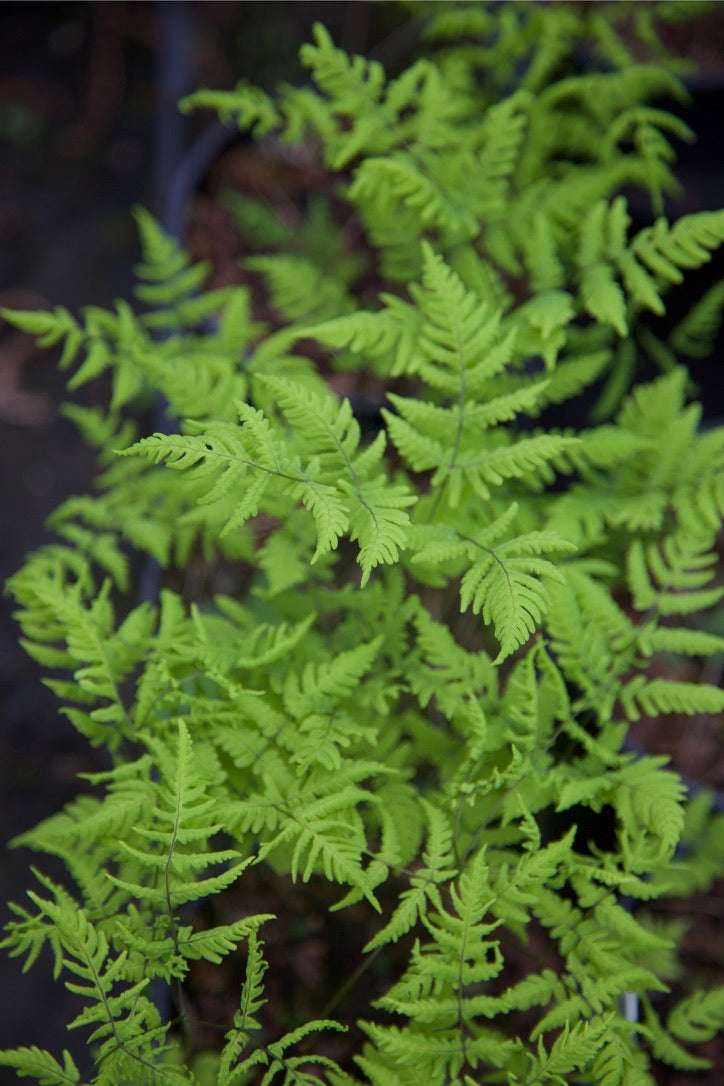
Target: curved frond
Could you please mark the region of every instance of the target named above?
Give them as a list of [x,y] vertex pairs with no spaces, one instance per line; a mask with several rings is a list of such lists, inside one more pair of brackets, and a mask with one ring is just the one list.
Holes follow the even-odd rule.
[[64,1062],[63,1066],[48,1052],[35,1046],[7,1050],[0,1052],[0,1066],[13,1068],[19,1077],[33,1077],[40,1086],[66,1086],[80,1082],[80,1073],[69,1052],[64,1051]]

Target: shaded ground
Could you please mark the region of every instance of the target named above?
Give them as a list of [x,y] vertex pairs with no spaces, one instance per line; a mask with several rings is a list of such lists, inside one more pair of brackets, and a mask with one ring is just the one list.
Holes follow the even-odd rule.
[[[266,77],[288,76],[297,45],[316,16],[336,26],[338,40],[350,48],[363,47],[369,17],[366,3],[276,5],[262,5],[118,3],[0,4],[0,305],[106,305],[129,292],[136,249],[128,208],[138,201],[159,208],[157,192],[172,171],[174,150],[158,133],[159,30],[169,36],[180,10],[194,27],[188,70],[189,88],[203,80],[227,86],[251,66],[267,50]],[[50,538],[43,529],[44,518],[67,495],[85,490],[92,476],[93,460],[70,425],[55,413],[65,394],[52,354],[37,354],[28,342],[0,326],[0,576],[3,580],[20,565],[25,554]],[[59,809],[75,792],[76,773],[94,768],[92,751],[57,712],[55,699],[40,683],[38,669],[17,645],[17,631],[5,599],[0,614],[0,823],[6,840]],[[84,1046],[63,1028],[74,1012],[70,996],[52,982],[47,961],[20,978],[18,964],[0,953],[0,1048],[38,1042],[56,1053],[66,1046],[83,1058]],[[677,767],[688,776],[724,788],[721,736],[714,721],[656,727],[639,736],[653,750],[673,753]],[[687,941],[687,969],[722,984],[724,965],[718,926],[722,895],[712,892],[687,903],[687,916],[696,920]],[[328,964],[320,918],[300,891],[298,903],[308,925],[285,962],[294,996],[324,988]],[[693,209],[722,203],[721,138],[718,132],[685,161],[683,174]],[[28,885],[28,853],[19,850],[0,857],[2,900],[21,900]],[[195,995],[209,1017],[227,1000],[238,977],[230,970],[226,990],[210,992],[199,968]],[[722,416],[721,389],[701,370],[709,414]],[[721,95],[711,74],[703,98],[714,118],[720,113]],[[687,1082],[719,1083],[721,1070],[711,1076],[674,1076],[660,1081],[682,1086]],[[15,1075],[0,1069],[0,1086],[16,1081]],[[160,162],[161,144],[170,158]]]

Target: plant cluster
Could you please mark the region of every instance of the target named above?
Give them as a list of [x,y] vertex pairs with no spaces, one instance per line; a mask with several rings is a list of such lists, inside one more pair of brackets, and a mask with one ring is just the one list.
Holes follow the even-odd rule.
[[[100,456],[96,492],[66,500],[50,520],[60,540],[32,554],[10,583],[28,651],[48,670],[66,717],[109,761],[74,801],[18,841],[65,862],[68,886],[37,872],[38,885],[15,910],[3,944],[29,967],[49,944],[57,973],[86,1006],[69,1027],[88,1029],[89,1069],[35,1047],[0,1052],[0,1063],[43,1084],[307,1084],[394,1086],[594,1082],[604,1086],[653,1084],[652,1059],[692,1071],[707,1064],[690,1046],[711,1038],[724,1020],[724,990],[690,992],[662,1019],[659,998],[677,978],[677,929],[656,917],[650,903],[707,887],[723,870],[724,822],[705,790],[693,797],[664,759],[631,750],[628,726],[642,715],[718,713],[724,706],[721,689],[655,675],[652,665],[684,655],[704,659],[724,649],[709,620],[723,592],[716,582],[716,541],[724,505],[724,432],[704,429],[682,357],[710,350],[721,314],[722,284],[715,284],[665,338],[655,330],[670,293],[724,241],[724,211],[665,218],[665,200],[676,188],[672,140],[691,136],[679,118],[651,103],[685,93],[662,52],[649,5],[499,5],[409,4],[422,29],[421,57],[394,79],[376,61],[346,55],[320,25],[300,54],[310,82],[269,93],[242,84],[232,92],[198,91],[183,108],[211,107],[260,139],[312,146],[339,183],[334,202],[315,204],[300,246],[261,202],[233,200],[234,212],[267,250],[248,263],[265,281],[278,321],[259,322],[246,286],[204,290],[210,268],[192,261],[145,210],[136,212],[143,253],[134,305],[4,315],[48,346],[60,344],[70,390],[102,377],[111,387],[109,407],[64,407]],[[284,906],[203,928],[194,905],[252,877],[261,864],[282,877],[335,888],[333,907],[363,916],[364,961],[388,955],[390,982],[359,1025],[365,1038],[345,1061],[327,1038],[351,1024],[314,1016],[271,1034],[264,1016],[265,936]],[[237,1011],[215,1051],[193,1050],[182,988],[192,963],[237,953],[247,962]],[[387,398],[372,426],[331,390],[326,372],[374,373]],[[159,598],[133,605],[134,553],[165,570]],[[537,930],[549,954],[512,979],[505,955]],[[552,426],[550,413],[586,393],[593,409],[585,425]],[[166,404],[167,431],[144,437],[139,419],[153,394]],[[650,196],[653,222],[634,231],[628,204],[634,191]],[[679,17],[679,5],[657,4],[659,17]],[[350,222],[366,241],[350,250]]]

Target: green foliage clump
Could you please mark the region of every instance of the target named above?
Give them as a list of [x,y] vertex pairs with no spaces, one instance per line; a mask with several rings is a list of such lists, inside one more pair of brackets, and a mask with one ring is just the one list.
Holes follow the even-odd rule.
[[[723,288],[717,283],[665,339],[655,331],[669,294],[724,241],[724,211],[665,218],[665,198],[676,190],[671,139],[690,138],[682,121],[653,103],[684,92],[656,34],[650,5],[496,5],[408,4],[420,27],[421,57],[393,79],[379,63],[340,51],[322,26],[300,56],[311,77],[305,86],[196,93],[183,108],[210,106],[259,138],[315,147],[367,242],[351,253],[333,204],[315,201],[307,228],[293,239],[265,206],[231,196],[225,200],[260,250],[248,266],[265,279],[277,322],[257,321],[247,287],[204,290],[209,268],[195,263],[140,209],[139,308],[5,314],[45,345],[60,344],[71,390],[106,374],[112,383],[108,410],[72,405],[65,409],[100,455],[97,492],[68,499],[51,517],[61,541],[34,553],[10,582],[28,651],[43,665],[71,723],[110,759],[86,792],[17,842],[65,861],[68,887],[42,875],[8,927],[3,945],[31,966],[47,943],[66,985],[85,1005],[70,1027],[88,1029],[88,1069],[35,1047],[0,1052],[0,1063],[43,1084],[308,1084],[392,1086],[595,1082],[609,1086],[653,1083],[653,1058],[685,1071],[707,1066],[690,1048],[712,1037],[724,1020],[723,990],[688,992],[663,1021],[660,998],[677,978],[677,935],[651,915],[650,902],[707,887],[721,870],[724,821],[705,792],[693,797],[664,759],[632,750],[627,732],[642,715],[721,713],[724,695],[717,687],[662,676],[662,665],[683,655],[706,659],[724,648],[709,619],[721,598],[714,550],[724,508],[724,433],[702,429],[681,355],[705,355],[717,333]],[[335,1006],[379,956],[387,977],[357,1025],[359,1044],[340,1050],[325,1035],[350,1028],[317,1008],[273,1033],[265,1009],[267,911],[199,926],[194,907],[263,870],[313,886],[334,911],[353,909],[364,945],[358,974],[341,977]],[[214,1050],[198,1051],[183,990],[194,961],[218,965],[241,947],[246,965],[236,1012]],[[328,370],[374,374],[386,397],[371,435],[354,402],[332,392]],[[168,571],[159,598],[133,605],[129,555],[135,550]],[[142,437],[137,417],[151,395],[164,398],[169,431]],[[556,428],[548,419],[586,391],[595,407],[587,422]],[[625,189],[649,195],[654,221],[634,232]],[[620,29],[626,16],[653,58],[640,63]],[[177,572],[202,567],[196,590],[175,591]],[[510,967],[537,932],[526,974]],[[658,4],[662,19],[680,15],[677,4]]]

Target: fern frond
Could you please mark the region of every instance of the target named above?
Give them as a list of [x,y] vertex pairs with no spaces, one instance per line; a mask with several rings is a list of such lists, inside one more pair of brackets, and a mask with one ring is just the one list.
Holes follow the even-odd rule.
[[258,914],[253,916],[244,918],[227,925],[220,925],[210,929],[195,931],[190,927],[179,928],[177,936],[178,952],[187,960],[204,960],[217,964],[221,962],[225,956],[235,951],[243,939],[250,939],[260,925],[276,918],[273,914]]
[[693,1071],[704,1070],[710,1067],[710,1061],[701,1057],[694,1056],[682,1046],[662,1023],[651,1004],[651,1000],[645,997],[642,1001],[644,1009],[644,1022],[643,1026],[655,1057],[668,1065],[684,1071]]
[[231,91],[203,89],[185,97],[178,105],[182,112],[188,113],[197,108],[210,108],[217,112],[223,121],[235,123],[242,130],[249,130],[260,137],[271,131],[279,124],[280,116],[276,105],[270,95],[242,81]]
[[544,475],[549,471],[548,463],[557,461],[562,453],[566,452],[577,444],[578,439],[554,434],[542,434],[531,438],[523,438],[506,445],[499,445],[486,452],[472,451],[460,455],[458,462],[450,466],[470,479],[473,488],[484,500],[491,496],[487,485],[499,486],[507,479],[534,478],[538,472]]
[[705,212],[684,216],[670,227],[665,219],[659,219],[653,226],[645,228],[636,235],[631,246],[634,255],[660,277],[671,282],[678,283],[683,279],[682,269],[696,268],[711,259],[711,254],[724,240],[724,211]]
[[486,554],[473,565],[463,577],[460,593],[461,611],[471,607],[474,613],[482,613],[484,621],[493,623],[501,648],[495,663],[500,663],[518,647],[526,642],[547,609],[547,596],[541,578],[561,579],[561,575],[551,561],[533,556],[544,550],[571,551],[573,547],[559,536],[545,533],[529,533],[493,550],[481,545]]
[[[481,388],[481,382],[499,373],[510,359],[511,342],[500,343],[500,315],[489,311],[472,292],[467,290],[459,278],[432,249],[426,242],[422,244],[424,293],[421,298],[421,304],[426,320],[421,332],[420,345],[427,359],[422,375],[435,386],[454,393],[459,389],[460,374],[469,371],[467,375],[475,384],[476,389]],[[499,345],[497,350],[490,350],[495,345]]]
[[623,688],[620,699],[629,720],[640,719],[641,711],[652,716],[661,713],[685,713],[691,715],[701,713],[718,713],[724,710],[724,692],[711,685],[692,683],[662,679],[647,680],[644,676],[637,676]]
[[367,158],[356,172],[355,179],[349,191],[350,200],[361,203],[370,195],[383,191],[406,207],[412,209],[423,224],[444,230],[452,241],[463,241],[474,237],[477,231],[478,220],[474,209],[463,198],[462,192],[456,192],[448,177],[446,186],[435,177],[437,163],[429,153],[426,162],[416,161],[408,152],[398,151],[381,158]]
[[113,313],[91,307],[84,309],[82,325],[64,307],[57,307],[52,314],[22,313],[4,312],[5,318],[18,327],[38,337],[39,346],[49,346],[63,341],[63,348],[58,365],[61,370],[70,369],[83,351],[84,357],[68,382],[68,388],[72,390],[81,387],[109,370],[113,372],[113,390],[110,407],[115,411],[129,404],[145,387],[144,374],[137,361],[149,350],[149,337],[127,303],[119,300]]
[[460,590],[461,612],[471,608],[474,613],[481,613],[485,622],[493,624],[500,644],[500,652],[494,663],[500,663],[529,638],[547,610],[548,597],[543,578],[562,581],[562,574],[549,559],[538,557],[543,553],[569,553],[577,548],[555,532],[528,532],[500,544],[495,541],[505,533],[517,507],[512,505],[509,511],[471,539],[463,537],[440,543],[433,542],[422,548],[414,555],[413,562],[448,562],[452,557],[465,555],[473,563],[464,575]]
[[[346,399],[340,404],[332,398],[323,399],[278,378],[265,378],[264,383],[274,391],[276,401],[295,430],[305,441],[321,466],[321,478],[335,479],[337,493],[344,495],[346,502],[336,497],[335,489],[320,482],[305,482],[300,488],[302,499],[315,512],[320,506],[320,494],[334,513],[329,526],[330,537],[348,529],[351,539],[359,542],[359,562],[363,569],[362,585],[366,583],[373,568],[382,563],[394,563],[405,544],[409,516],[404,510],[417,500],[403,485],[391,486],[382,475],[374,480],[367,478],[383,450],[383,437],[362,454],[357,453],[361,431]],[[317,555],[327,549],[319,541]],[[326,526],[326,513],[322,513],[322,526]]]
[[[56,575],[51,582],[34,572],[32,596],[25,597],[21,581],[14,582],[21,601],[27,601],[24,622],[30,652],[53,666],[59,665],[73,669],[74,685],[60,680],[48,680],[49,685],[64,699],[85,709],[77,719],[82,731],[94,742],[107,742],[114,749],[133,728],[121,692],[122,684],[140,662],[146,649],[154,619],[152,609],[145,604],[134,609],[117,630],[110,600],[111,582],[106,580],[91,603],[83,597],[91,585],[64,583],[56,566]],[[65,649],[48,653],[44,647],[47,641],[65,643]]]
[[[158,760],[161,777],[158,784],[153,823],[136,828],[136,833],[147,845],[143,849],[124,841],[120,843],[122,853],[129,857],[136,877],[131,879],[109,874],[109,879],[132,898],[152,904],[160,914],[166,914],[177,944],[179,938],[175,915],[179,906],[221,889],[236,880],[253,858],[239,859],[239,853],[229,849],[215,851],[208,848],[209,839],[222,828],[213,819],[214,801],[208,796],[203,778],[200,783],[190,736],[184,722],[178,721],[177,750],[172,754],[156,740],[148,739],[148,744]],[[223,864],[226,869],[220,875],[201,877],[211,865]]]
[[648,1059],[646,1053],[636,1048],[629,1031],[625,1031],[619,1027],[611,1029],[596,1057],[592,1066],[592,1072],[595,1076],[595,1081],[602,1086],[618,1086],[623,1083],[627,1086],[653,1086],[655,1080],[647,1073]]
[[335,47],[329,32],[319,22],[313,28],[314,44],[305,44],[300,53],[300,58],[305,67],[310,69],[319,88],[335,104],[335,112],[352,120],[353,128],[334,155],[334,168],[340,168],[379,135],[381,118],[376,107],[380,100],[384,86],[385,74],[381,64],[358,56],[350,58],[343,50]]
[[541,354],[547,370],[552,371],[556,363],[560,352],[566,344],[567,328],[576,315],[573,297],[562,289],[547,289],[541,291],[518,308],[512,319],[517,330],[516,349],[522,354]]
[[[149,307],[6,314],[12,324],[58,350],[72,390],[104,377],[112,385],[110,410],[71,407],[67,412],[101,458],[97,494],[67,499],[51,520],[61,542],[40,550],[11,582],[28,651],[43,664],[74,728],[112,754],[109,769],[84,776],[91,791],[16,840],[64,863],[74,893],[45,877],[23,906],[13,904],[2,947],[31,967],[46,947],[83,1008],[72,1024],[89,1034],[94,1086],[360,1085],[312,1035],[342,1027],[326,1019],[294,1022],[282,1036],[269,1034],[261,930],[272,913],[194,921],[187,906],[222,895],[253,863],[282,879],[338,884],[329,909],[349,908],[373,957],[381,950],[392,969],[361,1053],[338,1049],[373,1086],[473,1086],[484,1078],[536,1085],[591,1079],[605,1086],[652,1086],[651,1057],[688,1071],[705,1064],[685,1046],[706,1042],[724,1022],[720,990],[687,996],[662,1025],[651,998],[676,977],[680,924],[660,922],[642,903],[712,885],[724,854],[724,823],[707,791],[693,798],[663,757],[635,756],[626,747],[627,724],[644,714],[721,712],[724,696],[712,686],[655,677],[669,654],[709,657],[724,645],[710,609],[720,601],[715,545],[724,511],[724,437],[687,398],[691,380],[674,352],[702,353],[720,327],[721,284],[706,293],[668,340],[644,326],[642,310],[662,317],[671,287],[708,261],[724,239],[724,212],[707,212],[637,230],[626,200],[648,190],[656,216],[674,187],[674,141],[690,135],[655,99],[684,93],[663,57],[651,7],[405,2],[422,42],[435,47],[391,80],[378,60],[348,56],[321,25],[300,55],[309,80],[270,94],[248,86],[194,95],[183,108],[209,107],[268,141],[272,155],[299,146],[341,177],[332,197],[309,197],[282,222],[266,201],[224,197],[253,253],[245,269],[266,282],[275,328],[256,321],[249,288],[205,289],[209,266],[194,261],[145,210],[135,212],[142,248],[136,297]],[[237,948],[246,958],[238,1008],[219,1052],[196,1053],[193,1022],[183,1039],[163,1020],[154,990],[221,963]],[[138,563],[130,547],[154,556],[185,589],[114,614]],[[0,1064],[44,1082],[81,1085],[74,1062],[16,1047]],[[590,389],[597,422],[579,434],[550,427],[546,410]],[[525,944],[533,923],[560,967],[511,973],[508,935]],[[142,438],[134,417],[152,393],[168,404],[169,432]],[[325,380],[329,365],[360,395],[360,416]],[[633,1029],[620,1004],[623,992],[635,993],[643,1014]],[[641,358],[664,375],[631,390]],[[679,0],[665,0],[655,12],[679,18]]]
[[459,6],[442,6],[430,8],[426,11],[426,18],[421,28],[424,40],[432,42],[448,41],[468,37],[474,40],[484,40],[495,28],[495,23],[488,11],[481,7],[469,5]]
[[529,1076],[527,1080],[530,1083],[542,1081],[561,1081],[562,1077],[576,1071],[582,1071],[589,1067],[604,1043],[604,1036],[608,1029],[609,1020],[604,1018],[594,1018],[589,1021],[576,1023],[572,1028],[566,1023],[561,1034],[554,1043],[550,1050],[546,1050],[542,1038],[538,1038],[538,1048],[536,1056],[530,1055]]
[[302,881],[307,882],[319,866],[328,880],[347,884],[359,890],[378,912],[380,907],[361,863],[365,842],[359,818],[349,812],[353,810],[352,804],[367,796],[361,790],[348,788],[331,798],[324,797],[309,804],[298,813],[292,812],[282,816],[283,827],[277,836],[266,842],[260,850],[259,859],[263,859],[275,849],[292,842],[290,865],[291,875],[294,881],[301,874]]
[[681,1001],[668,1016],[667,1028],[676,1038],[689,1043],[701,1043],[711,1039],[724,1025],[724,987],[718,987],[705,992],[697,992]]
[[310,260],[301,257],[276,255],[249,257],[244,263],[250,270],[262,273],[266,279],[273,305],[287,321],[323,321],[352,309],[353,303],[343,282],[338,278],[324,273]]
[[[128,449],[119,451],[122,456],[142,456],[154,463],[165,462],[168,467],[178,471],[191,471],[194,482],[200,484],[197,501],[204,506],[218,502],[224,513],[221,534],[228,534],[256,515],[266,491],[274,479],[281,480],[281,485],[306,484],[307,480],[287,458],[285,448],[275,437],[263,413],[240,402],[237,406],[242,428],[224,423],[210,424],[200,436],[156,434],[138,441]],[[223,502],[233,489],[243,496],[229,508]],[[325,508],[324,494],[319,490],[313,500]],[[251,481],[245,486],[247,473],[252,475]],[[339,519],[331,514],[330,520]]]
[[495,218],[504,214],[527,131],[530,107],[532,100],[527,90],[521,89],[489,107],[484,116],[479,129],[476,168],[477,180],[472,205],[476,208],[479,219],[490,217]]
[[705,292],[688,313],[676,326],[671,334],[670,341],[675,350],[692,358],[705,357],[711,355],[724,315],[724,280],[720,280]]
[[446,816],[426,801],[421,801],[428,824],[428,842],[422,858],[424,866],[411,877],[409,889],[402,892],[400,902],[386,925],[366,944],[365,953],[389,942],[396,942],[414,926],[420,917],[424,915],[430,904],[438,908],[442,907],[439,884],[444,883],[455,871],[452,853],[452,837]]
[[625,242],[625,230],[628,219],[623,200],[618,200],[609,208],[606,202],[602,200],[595,203],[581,224],[578,258],[581,278],[580,287],[585,309],[599,321],[613,325],[619,335],[624,336],[627,331],[625,298],[606,259],[609,249],[620,252]]
[[71,365],[84,341],[83,329],[65,307],[58,306],[51,312],[14,310],[0,307],[0,316],[11,326],[36,337],[39,346],[48,347],[64,341],[63,351],[58,364],[60,369],[66,369]]
[[139,280],[135,290],[137,298],[156,309],[146,322],[148,326],[175,327],[195,327],[218,305],[219,296],[212,292],[200,300],[195,313],[188,310],[187,303],[196,296],[210,274],[211,266],[207,263],[191,264],[190,259],[176,240],[164,231],[156,219],[142,207],[136,207],[133,212],[139,233],[142,250],[142,262],[134,269]]
[[284,706],[299,720],[312,713],[332,712],[337,702],[349,697],[358,690],[363,677],[370,668],[383,640],[380,636],[367,644],[360,644],[348,651],[339,653],[333,660],[316,666],[309,661],[300,675],[290,669],[285,677],[283,689]]
[[44,900],[31,891],[29,895],[39,910],[51,920],[58,932],[64,953],[63,967],[79,979],[65,982],[69,990],[86,999],[87,1006],[70,1025],[70,1029],[87,1024],[94,1027],[89,1039],[98,1043],[101,1060],[110,1057],[121,1048],[128,1055],[143,1059],[143,1054],[151,1051],[152,1040],[165,1034],[156,1009],[143,993],[150,982],[149,977],[121,987],[119,994],[113,994],[125,979],[126,952],[111,958],[108,941],[103,933],[92,926],[82,910]]
[[64,1062],[63,1066],[48,1052],[34,1046],[0,1051],[0,1066],[12,1067],[19,1077],[33,1077],[40,1086],[64,1086],[80,1082],[80,1074],[70,1053],[65,1050],[63,1054]]
[[643,630],[639,639],[642,650],[647,656],[658,652],[707,657],[724,652],[724,637],[703,630],[684,628],[661,627],[651,630]]
[[532,408],[544,387],[541,383],[504,396],[483,398],[491,382],[511,360],[515,329],[504,335],[500,329],[500,313],[491,313],[427,245],[423,245],[424,276],[422,302],[425,318],[418,345],[425,359],[419,370],[432,389],[457,398],[455,407],[442,407],[392,396],[398,415],[383,411],[389,433],[398,450],[417,472],[436,468],[432,481],[435,487],[447,486],[449,504],[456,506],[465,480],[481,498],[490,498],[489,485],[499,486],[505,479],[530,475],[533,469],[545,470],[548,461],[558,456],[573,439],[548,434],[513,441],[500,427],[490,437],[484,432],[497,422],[514,418],[518,413]]
[[418,660],[411,661],[407,668],[407,676],[410,687],[423,708],[427,707],[433,695],[443,712],[451,718],[466,696],[474,697],[482,690],[494,690],[496,686],[496,677],[487,654],[482,652],[474,653],[467,651],[456,642],[447,626],[434,621],[426,610],[421,607],[416,610],[414,619],[420,656]]
[[373,569],[382,564],[394,564],[407,544],[407,531],[410,521],[406,509],[418,501],[405,484],[391,485],[382,475],[359,486],[347,483],[344,487],[352,500],[349,526],[350,538],[359,543],[359,563],[362,569],[361,587],[365,586]]
[[627,576],[637,610],[644,611],[654,608],[662,615],[683,615],[707,609],[717,603],[724,592],[719,586],[711,585],[715,572],[716,556],[711,549],[710,540],[706,537],[686,536],[682,533],[666,537],[659,545],[651,543],[646,548],[641,540],[635,540],[630,546],[627,557]]
[[[415,1023],[425,1023],[434,1034],[455,1022],[470,1025],[479,1017],[492,1017],[506,1007],[505,999],[468,991],[468,986],[479,984],[499,974],[503,963],[497,940],[487,938],[501,923],[496,919],[484,924],[483,919],[491,903],[487,864],[482,850],[475,856],[451,891],[452,910],[441,909],[421,915],[421,920],[434,941],[414,948],[410,966],[402,980],[378,1002],[382,1008],[414,1019]],[[427,997],[433,978],[435,986],[433,996]]]
[[[220,612],[231,620],[237,637],[219,654],[215,639],[216,628],[210,624],[204,628],[204,615],[196,611],[197,631],[200,624],[203,637],[213,649],[213,654],[217,661],[226,654],[232,667],[248,670],[265,668],[291,654],[309,632],[314,623],[316,614],[309,615],[297,623],[260,624],[232,598],[220,595],[215,597],[214,601]],[[224,627],[224,637],[229,638],[230,632],[226,623]]]
[[339,539],[350,528],[350,523],[348,507],[340,497],[334,487],[314,480],[302,479],[291,490],[292,497],[299,499],[314,518],[317,535],[317,543],[312,559],[313,564],[321,557],[337,547]]
[[297,330],[298,336],[314,338],[324,345],[334,349],[348,348],[354,354],[371,360],[384,372],[396,377],[405,372],[414,373],[419,363],[415,353],[415,346],[422,324],[422,317],[411,304],[395,296],[382,294],[383,308],[374,312],[360,311],[312,325],[303,325]]
[[667,759],[645,757],[616,772],[618,783],[615,799],[615,804],[627,834],[633,834],[638,824],[660,840],[660,849],[670,856],[678,842],[684,823],[683,801],[686,790],[676,774],[661,771]]
[[406,1084],[423,1076],[436,1086],[455,1079],[466,1064],[472,1067],[491,1065],[496,1068],[505,1068],[517,1054],[519,1044],[513,1040],[506,1040],[496,1031],[478,1026],[474,1037],[467,1038],[464,1047],[459,1030],[448,1029],[437,1035],[410,1028],[404,1029],[365,1022],[361,1026],[371,1039],[385,1062],[391,1064],[392,1070],[402,1068],[408,1077],[400,1080]]
[[338,401],[333,395],[320,396],[287,380],[266,376],[260,380],[273,393],[275,402],[284,414],[290,424],[317,456],[326,455],[341,459],[346,465],[350,466],[359,446],[361,428],[353,414],[349,400]]
[[263,955],[263,944],[252,930],[248,939],[245,978],[242,986],[239,1009],[234,1013],[234,1028],[226,1034],[226,1041],[220,1057],[219,1072],[220,1078],[224,1082],[224,1075],[230,1076],[232,1068],[247,1045],[252,1033],[261,1030],[261,1024],[255,1016],[265,1003],[264,993],[264,977],[268,967]]

